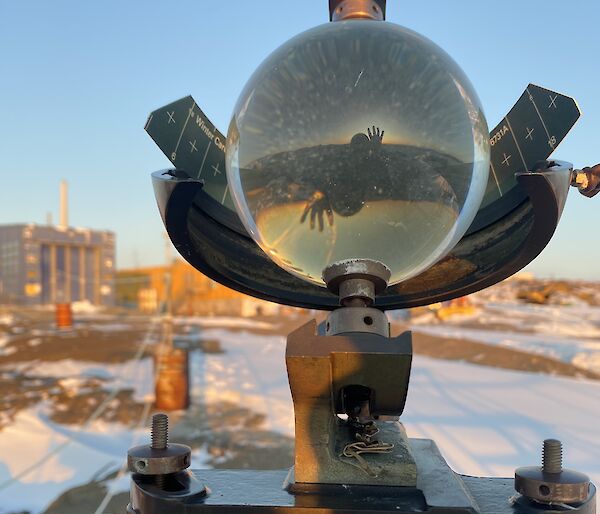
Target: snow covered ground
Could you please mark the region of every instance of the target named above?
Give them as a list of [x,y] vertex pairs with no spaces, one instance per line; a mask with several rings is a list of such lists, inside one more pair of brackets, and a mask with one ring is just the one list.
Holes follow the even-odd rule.
[[[487,476],[511,476],[517,466],[536,464],[540,458],[542,439],[556,436],[565,442],[565,465],[587,471],[600,483],[600,440],[597,429],[597,421],[600,417],[600,382],[568,379],[502,370],[456,362],[442,361],[415,355],[409,395],[403,419],[410,437],[434,438],[453,468],[460,473]],[[293,435],[293,414],[284,363],[285,339],[279,336],[258,336],[247,333],[232,334],[225,330],[209,330],[204,335],[221,340],[227,353],[221,356],[196,355],[193,368],[204,368],[194,381],[195,394],[203,394],[211,402],[230,400],[243,403],[260,412],[267,414],[271,428]]]
[[[593,474],[600,483],[600,440],[597,429],[597,421],[600,417],[600,382],[577,380],[501,370],[457,362],[441,361],[415,355],[413,367],[410,392],[403,419],[410,437],[434,438],[454,469],[463,474],[498,476],[511,476],[516,466],[536,464],[540,457],[542,439],[556,436],[565,442],[565,464]],[[209,401],[235,400],[267,415],[271,428],[293,435],[293,414],[284,363],[285,339],[279,336],[266,337],[249,334],[232,334],[225,330],[209,330],[204,335],[220,339],[227,353],[222,356],[196,355],[194,368],[203,367],[203,373],[197,376],[194,383],[195,394],[204,394]]]
[[[550,437],[562,438],[565,446],[565,465],[586,472],[600,484],[600,438],[596,427],[600,416],[600,382],[562,378],[511,371],[415,356],[409,396],[403,419],[410,437],[434,438],[453,469],[470,475],[511,476],[517,466],[536,464],[540,458],[542,439]],[[120,469],[128,447],[148,438],[148,432],[144,425],[152,398],[153,382],[150,360],[146,358],[122,364],[99,365],[65,359],[51,364],[35,364],[48,375],[65,377],[76,389],[78,377],[94,375],[108,380],[111,388],[136,387],[135,397],[146,406],[135,430],[97,418],[77,428],[52,422],[43,402],[20,412],[13,423],[0,433],[0,514],[26,510],[39,514],[63,491]],[[285,337],[278,335],[264,335],[265,324],[253,327],[251,320],[225,320],[220,328],[216,320],[193,319],[188,322],[201,328],[201,338],[219,341],[225,353],[204,353],[198,349],[190,351],[192,403],[214,405],[223,402],[242,405],[266,416],[265,429],[293,436],[293,414],[284,361]],[[563,307],[550,316],[536,308],[530,310],[535,316],[525,316],[522,309],[501,305],[485,311],[487,316],[499,316],[505,324],[522,315],[536,332],[525,334],[521,323],[515,333],[526,339],[516,339],[513,333],[487,334],[485,341],[495,344],[508,344],[501,341],[517,341],[520,348],[550,352],[562,358],[573,360],[575,354],[568,354],[569,340],[575,345],[577,354],[597,355],[600,348],[594,330],[598,329],[595,311],[583,312],[590,324],[582,326],[586,333],[568,332],[581,320],[582,310],[571,312]],[[103,514],[109,495],[127,490],[127,478],[121,471],[112,482],[107,495],[92,514]],[[534,320],[538,313],[544,320],[556,319],[563,331],[561,336]],[[194,467],[204,466],[208,458],[200,447],[194,453]],[[432,327],[437,330],[475,330],[452,325]]]
[[[426,314],[413,321],[411,325],[412,330],[439,336],[471,340],[508,347],[542,355],[573,364],[579,367],[600,373],[600,307],[573,306],[532,305],[514,302],[480,304],[477,312],[470,316],[460,316],[442,323],[435,320],[433,314]],[[476,326],[468,323],[476,320]],[[500,329],[493,328],[499,325]]]
[[494,476],[511,476],[517,466],[539,464],[542,440],[551,437],[561,439],[564,443],[565,466],[584,471],[600,484],[600,440],[596,423],[600,416],[600,382],[578,380],[488,368],[464,363],[443,361],[416,356],[414,362],[409,397],[403,419],[410,436],[432,438],[437,442],[453,469],[464,474]]

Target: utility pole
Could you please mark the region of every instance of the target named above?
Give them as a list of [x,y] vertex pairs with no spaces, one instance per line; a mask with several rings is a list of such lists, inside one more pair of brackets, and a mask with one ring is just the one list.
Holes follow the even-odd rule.
[[165,290],[164,301],[163,334],[163,344],[166,346],[172,347],[173,343],[172,331],[173,299],[173,258],[170,238],[166,232],[163,236],[165,240],[165,263],[164,286]]

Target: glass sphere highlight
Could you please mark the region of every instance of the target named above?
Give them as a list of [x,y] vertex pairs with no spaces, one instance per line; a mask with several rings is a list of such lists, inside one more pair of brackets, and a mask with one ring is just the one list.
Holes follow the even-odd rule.
[[384,263],[392,272],[390,285],[422,273],[451,250],[469,227],[481,203],[487,181],[489,165],[489,132],[477,95],[459,66],[442,50],[426,38],[402,27],[386,22],[351,20],[322,25],[296,36],[271,54],[260,66],[244,88],[234,110],[227,137],[226,159],[228,179],[236,208],[248,232],[277,265],[302,279],[324,286],[321,274],[329,264],[348,259],[370,259]]

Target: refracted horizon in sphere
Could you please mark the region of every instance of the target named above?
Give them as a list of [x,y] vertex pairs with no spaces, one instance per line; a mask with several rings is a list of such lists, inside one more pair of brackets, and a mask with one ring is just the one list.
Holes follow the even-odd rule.
[[353,257],[383,261],[392,271],[391,283],[402,281],[429,267],[452,248],[468,228],[479,206],[487,180],[489,161],[488,129],[474,90],[460,69],[446,54],[427,39],[397,25],[355,20],[324,25],[301,34],[278,49],[259,67],[240,96],[229,128],[227,152],[227,174],[238,212],[250,234],[277,264],[301,278],[322,285],[321,272],[331,263]]

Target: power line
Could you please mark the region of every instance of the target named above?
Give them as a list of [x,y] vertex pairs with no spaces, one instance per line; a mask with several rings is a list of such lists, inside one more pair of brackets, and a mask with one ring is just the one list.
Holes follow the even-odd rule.
[[[145,403],[142,415],[137,426],[137,431],[149,425],[150,410],[153,402],[148,398]],[[107,487],[107,492],[96,509],[93,514],[104,514],[106,508],[114,496],[114,491],[109,487]],[[127,462],[124,462],[121,466],[114,480],[116,482],[126,474],[128,470]],[[155,388],[158,380],[158,368],[156,365],[153,371],[153,382]],[[139,432],[132,442],[132,446],[135,446],[139,440]],[[164,324],[165,320],[163,318],[163,331],[165,328]]]
[[[147,426],[149,418],[152,402],[147,400],[145,403],[142,414],[135,430],[139,430]],[[93,514],[103,514],[106,508],[114,496],[114,492],[107,486],[107,492],[96,509]],[[127,465],[125,462],[119,469],[114,481],[117,481],[125,475],[127,471]],[[132,440],[132,446],[135,446],[139,440],[139,434]]]

